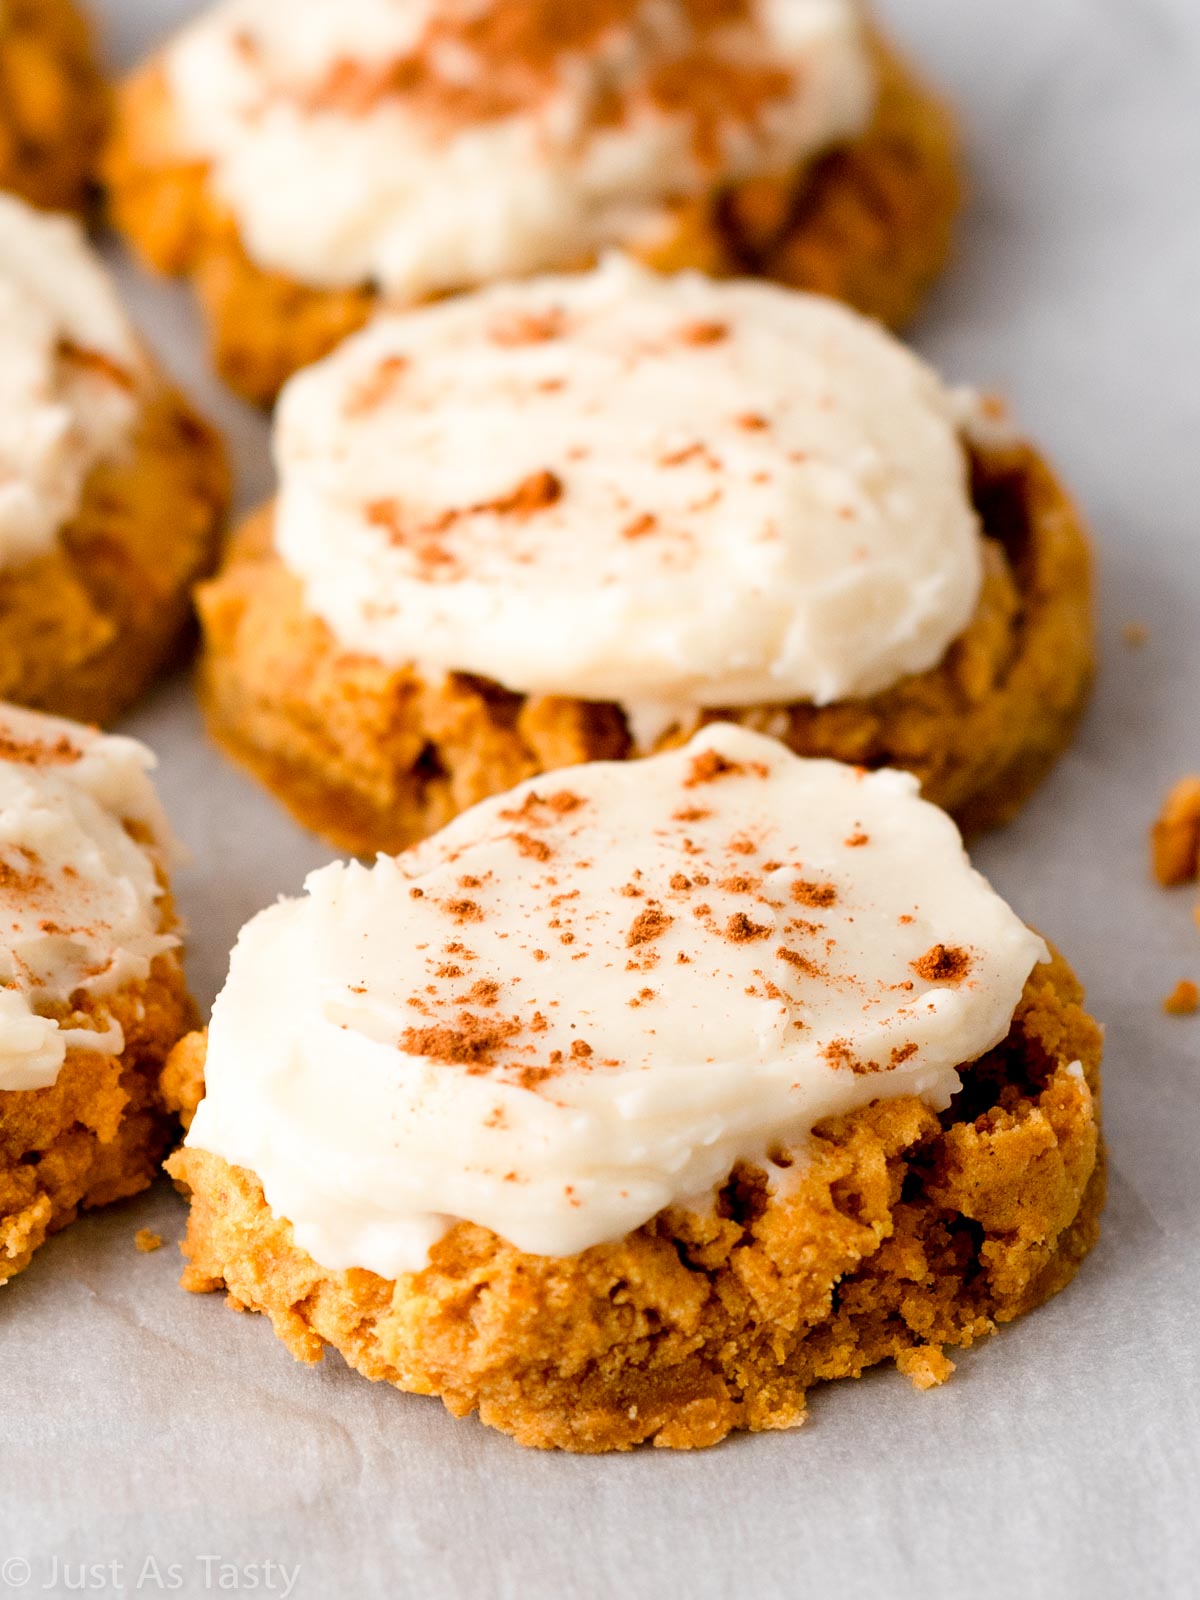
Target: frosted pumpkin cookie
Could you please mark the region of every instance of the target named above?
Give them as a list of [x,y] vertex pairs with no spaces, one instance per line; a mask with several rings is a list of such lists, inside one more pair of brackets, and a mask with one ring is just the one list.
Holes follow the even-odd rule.
[[41,207],[77,210],[84,205],[107,121],[108,93],[95,63],[87,24],[71,0],[4,0],[0,5],[0,190],[13,191]]
[[[329,1344],[366,1376],[440,1398],[531,1445],[583,1450],[712,1444],[734,1428],[777,1429],[803,1421],[807,1388],[891,1357],[924,1388],[952,1370],[943,1347],[966,1345],[1061,1289],[1095,1238],[1103,1187],[1097,1101],[1100,1036],[1071,973],[971,869],[952,821],[920,798],[912,776],[796,758],[774,740],[731,725],[711,725],[683,748],[641,762],[586,764],[486,801],[407,854],[312,873],[304,897],[265,910],[242,931],[208,1032],[205,1097],[170,1170],[192,1190],[186,1287],[226,1287],[235,1304],[264,1312],[295,1356],[314,1361]],[[179,1046],[193,1071],[201,1040]]]
[[0,196],[0,698],[94,722],[108,722],[137,697],[175,651],[191,616],[190,585],[213,565],[226,498],[226,476],[220,444],[147,359],[106,274],[74,220],[40,213],[11,196]]
[[1088,544],[1068,500],[1034,451],[992,426],[883,330],[834,301],[751,281],[661,275],[612,257],[596,272],[508,285],[379,319],[285,389],[277,418],[278,501],[234,538],[223,572],[198,596],[206,642],[201,688],[215,736],[317,830],[350,850],[399,849],[473,802],[546,768],[653,751],[721,715],[773,732],[799,753],[914,770],[929,796],[974,828],[1014,812],[1069,737],[1091,674]]
[[410,304],[504,278],[579,267],[618,246],[662,268],[761,274],[837,295],[894,324],[913,312],[947,255],[960,184],[948,115],[870,30],[856,0],[596,0],[575,6],[530,0],[311,0],[297,11],[270,0],[223,0],[169,42],[125,88],[107,169],[116,220],[153,267],[193,278],[209,315],[218,365],[235,388],[268,401],[290,373],[320,357],[382,302]]
[[185,989],[176,919],[165,877],[172,841],[148,774],[154,759],[141,744],[14,707],[0,704],[0,1283],[22,1269],[47,1235],[71,1222],[79,1211],[132,1195],[151,1183],[173,1127],[158,1086],[168,1051],[195,1022],[195,1010]]

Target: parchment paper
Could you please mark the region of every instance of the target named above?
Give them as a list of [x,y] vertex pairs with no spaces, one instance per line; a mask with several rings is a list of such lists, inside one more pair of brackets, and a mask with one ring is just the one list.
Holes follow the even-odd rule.
[[[1144,834],[1168,781],[1200,766],[1196,724],[1200,462],[1200,5],[1188,0],[889,0],[882,11],[963,109],[975,190],[958,260],[916,337],[954,379],[999,384],[1078,489],[1102,551],[1104,666],[1094,710],[1074,750],[1017,824],[976,851],[1000,890],[1070,953],[1108,1030],[1105,1112],[1114,1170],[1103,1239],[1071,1290],[965,1357],[950,1384],[922,1397],[892,1371],[817,1391],[801,1432],[744,1439],[693,1456],[651,1451],[599,1460],[524,1453],[505,1438],[351,1374],[335,1355],[313,1370],[292,1363],[265,1322],[176,1288],[184,1205],[168,1186],[66,1230],[2,1294],[0,1309],[0,1594],[286,1592],[306,1597],[815,1596],[1187,1596],[1200,1594],[1200,1442],[1196,1397],[1200,1304],[1200,1019],[1167,1019],[1159,1001],[1179,976],[1200,977],[1200,938],[1187,891],[1170,897],[1148,883]],[[127,726],[159,750],[164,799],[196,862],[178,881],[191,932],[190,971],[201,1004],[211,1002],[239,924],[328,857],[205,745],[183,680],[167,686]],[[146,333],[232,437],[246,506],[270,488],[264,425],[211,381],[186,293],[125,273],[131,302]],[[110,0],[100,6],[113,64],[128,62],[191,7],[187,0]],[[147,1225],[169,1240],[157,1254],[136,1254],[132,1235]],[[1149,626],[1146,648],[1133,652],[1120,638],[1129,620]]]

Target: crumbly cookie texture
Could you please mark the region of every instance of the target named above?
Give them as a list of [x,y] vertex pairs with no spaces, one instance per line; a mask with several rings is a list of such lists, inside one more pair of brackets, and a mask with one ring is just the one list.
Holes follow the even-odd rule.
[[108,93],[95,64],[88,27],[71,0],[7,0],[0,17],[0,189],[13,191],[35,204],[49,209],[78,210],[85,204],[99,146],[107,126]]
[[[964,1072],[964,1091],[940,1118],[914,1097],[882,1102],[817,1126],[807,1166],[785,1194],[774,1195],[762,1170],[738,1167],[707,1215],[669,1209],[624,1239],[563,1259],[525,1255],[478,1225],[459,1223],[432,1250],[429,1267],[391,1282],[362,1270],[327,1272],[295,1245],[289,1223],[271,1213],[255,1175],[198,1149],[183,1148],[167,1165],[192,1194],[184,1286],[197,1291],[226,1287],[232,1305],[264,1312],[295,1357],[315,1362],[331,1344],[362,1374],[419,1394],[438,1395],[456,1416],[472,1412],[527,1446],[597,1452],[644,1443],[687,1449],[715,1443],[734,1429],[767,1430],[803,1422],[806,1391],[821,1379],[860,1375],[868,1366],[892,1358],[920,1389],[941,1382],[953,1368],[944,1347],[964,1347],[1049,1298],[1069,1282],[1096,1237],[1105,1184],[1098,1108],[1101,1035],[1066,964],[1057,956],[1031,974],[1007,1040]],[[192,1037],[178,1047],[191,1077],[203,1040]]]
[[[105,998],[102,1013],[94,1001],[61,1020],[64,1027],[107,1026],[110,1018],[119,1022],[126,1042],[119,1056],[72,1048],[54,1084],[41,1089],[0,1091],[0,1283],[22,1270],[48,1235],[71,1223],[81,1211],[128,1197],[150,1186],[178,1124],[164,1106],[158,1082],[170,1049],[196,1021],[196,1009],[187,992],[179,953],[173,950],[155,959],[148,978]],[[169,905],[164,902],[164,928],[173,924]]]
[[[206,644],[200,690],[212,733],[233,757],[251,769],[306,824],[341,848],[358,853],[401,850],[479,800],[544,770],[632,753],[625,717],[613,704],[515,696],[484,680],[457,675],[433,679],[343,651],[323,622],[305,609],[299,584],[272,550],[270,513],[260,513],[234,538],[222,573],[197,595]],[[972,832],[1004,822],[1017,811],[1069,740],[1089,690],[1092,668],[1091,565],[1088,540],[1076,511],[1046,464],[1028,445],[974,446],[975,496],[987,538],[987,577],[975,619],[938,667],[865,700],[714,711],[704,719],[740,722],[775,735],[800,754],[910,770],[920,778],[925,794]],[[659,747],[682,742],[687,729],[664,735]]]
[[1191,775],[1181,779],[1171,788],[1152,827],[1150,838],[1152,866],[1156,881],[1163,887],[1171,887],[1195,881],[1200,873],[1200,775]]
[[0,570],[0,698],[90,723],[108,724],[138,698],[177,651],[191,621],[191,585],[213,569],[228,498],[228,477],[221,442],[175,391],[160,387],[146,398],[128,450],[94,468],[86,484],[80,511],[61,532],[54,550],[25,564]]
[[[959,157],[953,124],[948,112],[887,45],[874,41],[880,90],[874,120],[864,136],[797,174],[742,184],[680,209],[670,234],[645,260],[666,272],[694,268],[717,275],[750,274],[838,297],[896,327],[911,319],[945,262],[960,201]],[[259,268],[247,256],[231,218],[216,201],[204,165],[173,154],[172,111],[162,69],[153,62],[130,80],[121,93],[117,128],[104,163],[115,221],[149,265],[160,271],[193,278],[210,322],[216,363],[229,383],[252,400],[268,404],[290,374],[320,358],[368,319],[379,298],[370,286],[332,291],[315,289]]]

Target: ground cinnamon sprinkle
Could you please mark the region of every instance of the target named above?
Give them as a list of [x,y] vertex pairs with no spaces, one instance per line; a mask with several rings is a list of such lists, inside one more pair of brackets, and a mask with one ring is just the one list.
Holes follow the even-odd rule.
[[578,796],[567,791],[558,791],[548,796],[541,795],[534,791],[529,791],[519,807],[502,810],[499,814],[503,821],[522,821],[530,825],[545,826],[548,820],[542,813],[548,811],[559,817],[566,816],[583,805],[584,801]]
[[700,165],[712,169],[720,167],[725,154],[722,135],[729,126],[753,127],[767,106],[785,99],[794,82],[788,69],[768,63],[738,62],[702,43],[698,48],[660,66],[650,77],[646,98],[666,113],[682,115],[691,121],[693,153]]
[[483,917],[483,912],[478,902],[470,899],[455,899],[442,902],[442,907],[459,923],[481,921]]
[[761,879],[747,876],[732,876],[719,881],[718,887],[728,893],[741,894],[753,894],[761,887]]
[[606,39],[624,34],[646,58],[641,74],[625,87],[613,75],[593,93],[578,139],[582,147],[598,134],[624,124],[646,106],[685,122],[697,164],[718,169],[724,159],[726,130],[755,128],[768,106],[793,92],[794,77],[762,48],[752,51],[761,34],[752,0],[675,0],[668,13],[669,30],[638,0],[492,0],[484,6],[438,6],[412,50],[377,65],[343,56],[297,97],[304,109],[364,116],[386,99],[402,99],[406,109],[445,136],[492,120],[538,112],[569,80],[571,62],[596,57]]
[[502,347],[511,348],[554,341],[562,336],[567,323],[562,309],[552,308],[543,313],[514,312],[497,319],[489,328],[488,335],[491,341]]
[[654,532],[658,526],[658,519],[655,514],[646,512],[641,514],[630,521],[622,530],[622,537],[628,540],[635,540],[646,536]]
[[83,752],[64,736],[52,743],[18,740],[0,731],[0,760],[36,767],[77,763],[83,756]]
[[924,981],[953,984],[960,982],[968,975],[972,964],[970,954],[960,948],[936,944],[917,960],[911,963],[912,968]]
[[517,847],[520,854],[524,857],[541,861],[549,860],[553,854],[551,847],[544,841],[536,838],[530,834],[517,832],[510,836]]
[[740,944],[756,941],[770,936],[772,930],[769,925],[754,923],[743,911],[734,914],[728,919],[723,936],[731,942]]
[[409,1054],[447,1063],[472,1067],[485,1067],[494,1064],[497,1050],[522,1030],[517,1019],[485,1019],[464,1011],[457,1020],[457,1027],[445,1024],[405,1030],[400,1041],[401,1048]]
[[1163,999],[1163,1011],[1170,1015],[1177,1016],[1193,1015],[1200,1010],[1200,989],[1194,981],[1181,979],[1170,994]]
[[346,417],[352,420],[367,414],[382,404],[393,393],[399,378],[409,365],[407,357],[399,354],[392,354],[382,358],[371,375],[365,379],[347,401],[344,409]]
[[838,898],[836,887],[831,883],[819,883],[803,880],[796,880],[791,886],[791,896],[796,902],[810,908],[828,908],[835,904]]
[[865,1076],[880,1070],[876,1064],[862,1061],[855,1057],[846,1039],[837,1039],[832,1041],[822,1049],[821,1054],[831,1067],[849,1070],[858,1076]]
[[1192,775],[1182,779],[1172,787],[1151,830],[1151,848],[1154,876],[1160,885],[1167,887],[1193,881],[1200,875],[1200,776]]
[[816,978],[824,978],[828,975],[820,966],[800,953],[786,947],[780,946],[775,953],[778,958],[808,976]]
[[651,905],[638,914],[633,921],[628,931],[626,941],[627,947],[633,947],[658,939],[675,920],[656,905]]
[[679,336],[683,343],[695,346],[709,345],[722,342],[729,337],[729,328],[727,324],[713,321],[696,321],[685,325],[680,329]]
[[689,774],[684,784],[685,789],[716,781],[720,778],[742,774],[743,769],[742,765],[725,757],[715,750],[711,749],[700,752],[692,758],[689,768]]
[[48,881],[44,874],[33,869],[15,867],[0,859],[0,891],[23,897],[31,897],[47,889]]
[[472,509],[476,511],[492,511],[502,515],[529,516],[556,503],[563,496],[563,484],[554,472],[546,469],[534,473],[524,480],[509,494],[490,503],[486,503]]

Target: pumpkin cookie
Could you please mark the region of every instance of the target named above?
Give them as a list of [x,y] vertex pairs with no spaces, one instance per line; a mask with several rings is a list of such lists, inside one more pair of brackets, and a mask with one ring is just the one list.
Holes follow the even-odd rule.
[[[295,1357],[314,1361],[331,1344],[360,1372],[479,1416],[528,1445],[585,1451],[712,1444],[733,1429],[780,1429],[802,1422],[808,1387],[891,1358],[922,1388],[953,1370],[944,1347],[966,1346],[1064,1287],[1095,1238],[1104,1185],[1098,1114],[1100,1036],[1070,972],[971,869],[952,821],[919,798],[911,775],[798,759],[773,740],[732,725],[710,725],[683,748],[642,762],[583,765],[485,802],[406,855],[312,873],[304,897],[266,910],[242,931],[208,1034],[205,1096],[170,1170],[192,1190],[186,1287],[227,1289],[235,1305],[264,1312]],[[201,1040],[180,1046],[191,1078]]]
[[38,213],[12,196],[0,196],[0,672],[0,698],[94,722],[108,722],[140,695],[176,650],[191,616],[190,586],[213,566],[226,500],[226,475],[220,443],[146,358],[106,276],[74,220]]
[[165,875],[172,841],[148,774],[154,758],[138,743],[10,706],[0,706],[0,1173],[0,1283],[22,1270],[48,1234],[70,1223],[81,1209],[109,1203],[148,1187],[167,1146],[172,1124],[158,1084],[168,1051],[196,1022],[182,972],[179,934]]
[[381,302],[406,305],[518,275],[580,267],[616,246],[664,269],[759,274],[836,295],[895,325],[911,316],[946,259],[959,193],[956,147],[948,114],[865,24],[857,0],[795,0],[783,8],[757,0],[596,0],[569,6],[538,0],[430,0],[415,6],[368,0],[310,0],[299,14],[268,0],[222,0],[165,47],[125,87],[106,169],[117,222],[153,267],[193,278],[209,315],[218,365],[231,384],[260,402],[364,321]]
[[71,0],[6,0],[0,8],[0,190],[13,191],[40,207],[77,210],[85,205],[100,143],[107,125],[108,93],[95,63],[87,24]]
[[595,272],[497,287],[377,321],[285,389],[276,426],[280,497],[235,537],[222,573],[198,595],[205,638],[201,691],[215,736],[314,829],[353,852],[400,849],[482,798],[549,767],[647,753],[685,738],[703,721],[728,717],[777,735],[799,753],[915,771],[929,797],[974,829],[1014,813],[1069,738],[1091,675],[1089,545],[1051,471],[880,329],[836,302],[752,281],[660,275],[613,257]]

